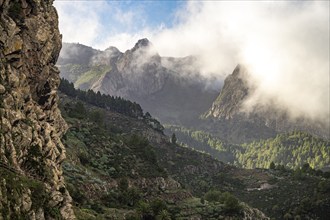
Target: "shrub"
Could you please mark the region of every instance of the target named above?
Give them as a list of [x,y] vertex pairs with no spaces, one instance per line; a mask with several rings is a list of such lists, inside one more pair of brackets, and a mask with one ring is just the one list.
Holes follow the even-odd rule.
[[274,170],[276,167],[274,162],[271,162],[269,166],[269,170],[270,169]]
[[130,188],[125,191],[120,193],[118,193],[118,196],[117,203],[121,204],[121,206],[129,206],[131,207],[135,205],[141,198],[141,196],[140,191],[135,188]]
[[223,202],[225,206],[224,207],[225,211],[231,213],[235,213],[240,211],[241,209],[241,205],[240,207],[239,201],[238,199],[228,192],[224,192],[226,193],[223,193],[221,197],[222,197]]
[[163,201],[159,199],[156,199],[152,201],[150,205],[152,210],[154,214],[155,215],[156,215],[160,214],[163,210],[167,210],[167,204]]
[[89,157],[87,153],[83,152],[82,152],[80,153],[79,153],[78,157],[81,164],[84,166],[90,163]]
[[120,180],[118,184],[118,188],[119,186],[120,191],[125,192],[123,191],[127,191],[129,184],[128,180],[126,179],[128,178],[124,178],[120,179]]
[[91,206],[91,209],[97,212],[98,213],[102,213],[100,214],[104,213],[104,211],[101,205],[97,203],[93,203]]
[[203,204],[205,204],[205,200],[204,197],[201,197],[200,202]]
[[22,18],[22,9],[21,5],[18,0],[15,0],[10,2],[10,6],[8,12],[11,18],[17,21],[20,21]]
[[153,219],[153,215],[152,210],[149,204],[145,202],[141,201],[140,201],[137,208],[137,212],[138,212],[142,220],[143,219]]
[[224,211],[228,212],[229,213],[233,213],[240,212],[241,208],[240,204],[238,199],[230,193],[228,192],[221,193],[220,191],[215,190],[211,190],[205,194],[205,199],[210,202],[219,202],[223,204],[224,204]]
[[219,191],[215,190],[212,190],[208,191],[205,195],[205,200],[207,200],[209,202],[220,202],[222,193]]
[[171,218],[170,214],[167,210],[163,210],[156,216],[156,220],[171,220]]
[[84,205],[85,204],[87,199],[86,197],[81,190],[77,188],[72,184],[67,184],[67,189],[69,192],[74,201],[80,205]]
[[287,213],[282,217],[286,220],[288,220],[293,219],[291,214],[289,213]]

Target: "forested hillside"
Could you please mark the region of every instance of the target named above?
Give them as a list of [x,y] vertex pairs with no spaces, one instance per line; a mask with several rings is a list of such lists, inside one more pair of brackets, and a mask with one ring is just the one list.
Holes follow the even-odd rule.
[[[186,182],[179,182],[172,169],[167,169],[166,165],[175,165],[176,169],[186,173],[188,168],[197,167],[205,174],[210,175],[215,172],[223,170],[227,166],[209,156],[170,143],[167,137],[163,135],[161,130],[154,126],[153,120],[150,115],[138,118],[101,108],[71,97],[61,93],[61,111],[70,128],[62,139],[67,151],[67,159],[63,165],[65,178],[74,203],[74,209],[78,219],[108,219],[116,216],[120,219],[185,219],[195,217],[206,219],[216,219],[220,216],[239,219],[247,217],[258,219],[268,219],[259,210],[250,208],[247,204],[240,201],[230,192],[221,191],[214,193],[210,187],[196,193],[196,189],[189,187]],[[199,174],[192,182],[199,181]],[[180,154],[184,155],[185,159],[177,157]],[[205,193],[205,199],[198,198]],[[215,199],[213,195],[218,195]]]
[[238,145],[227,143],[211,134],[203,131],[195,130],[177,126],[166,126],[168,134],[175,133],[179,141],[184,145],[209,154],[222,161],[242,167],[247,168],[268,168],[271,162],[282,165],[288,168],[295,169],[300,167],[307,162],[313,169],[321,169],[330,165],[330,142],[318,137],[302,132],[296,131],[283,134],[278,134],[276,137],[263,140],[255,141]]
[[71,97],[76,98],[82,101],[89,103],[93,105],[123,114],[128,116],[135,117],[143,117],[143,111],[140,105],[134,102],[129,101],[124,99],[120,97],[115,97],[108,95],[101,94],[100,92],[95,93],[93,90],[84,91],[79,89],[76,90],[73,83],[71,83],[67,80],[62,78],[60,83],[59,90],[64,93]]
[[[63,139],[67,152],[67,159],[64,163],[64,174],[75,205],[75,213],[79,219],[106,219],[113,216],[130,219],[163,219],[184,219],[195,217],[204,219],[235,218],[266,219],[262,213],[248,206],[256,207],[274,219],[289,219],[294,217],[299,218],[326,219],[330,205],[328,182],[328,174],[314,170],[308,166],[293,171],[276,164],[270,169],[241,169],[223,163],[207,155],[188,148],[177,145],[174,138],[170,138],[162,134],[162,130],[158,129],[150,115],[146,113],[143,117],[137,117],[112,111],[84,102],[78,98],[60,94],[60,106],[62,113],[70,128]],[[211,137],[202,132],[194,132],[193,136],[209,141]],[[212,140],[223,150],[229,145],[218,140]],[[122,112],[132,112],[128,110]]]
[[325,140],[303,132],[297,131],[278,135],[274,138],[265,140],[255,141],[246,144],[242,144],[242,149],[236,152],[237,164],[247,168],[252,168],[256,167],[265,168],[269,167],[269,163],[272,161],[290,168],[297,168],[302,166],[307,163],[314,169],[321,169],[330,165],[330,142]]

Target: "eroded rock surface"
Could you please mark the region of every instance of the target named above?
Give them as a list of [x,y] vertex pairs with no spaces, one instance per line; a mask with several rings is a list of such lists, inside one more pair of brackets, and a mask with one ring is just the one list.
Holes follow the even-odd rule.
[[[58,29],[58,15],[52,4],[53,0],[0,0],[0,119],[0,160],[2,165],[0,175],[0,219],[14,219],[18,216],[24,216],[24,219],[51,219],[57,217],[65,219],[75,219],[71,206],[71,198],[65,187],[64,179],[62,175],[61,163],[65,157],[65,150],[60,138],[66,130],[67,126],[61,115],[57,105],[58,100],[57,91],[60,80],[58,70],[55,66],[61,47],[61,36]],[[13,168],[16,172],[9,171],[6,167]]]

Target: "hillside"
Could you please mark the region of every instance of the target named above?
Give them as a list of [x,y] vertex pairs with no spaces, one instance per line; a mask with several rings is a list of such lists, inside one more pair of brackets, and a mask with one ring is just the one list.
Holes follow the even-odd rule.
[[211,81],[203,77],[196,69],[197,61],[194,57],[176,58],[160,57],[153,47],[152,43],[146,39],[142,39],[137,42],[133,48],[123,53],[113,46],[103,51],[99,51],[89,47],[79,44],[64,44],[57,65],[61,71],[61,76],[74,84],[76,88],[84,90],[92,89],[93,91],[114,96],[119,96],[141,104],[142,108],[162,121],[170,123],[188,123],[198,118],[201,113],[205,112],[217,95],[217,91],[210,86]]
[[166,125],[166,129],[165,132],[169,135],[174,133],[181,144],[196,150],[207,153],[221,161],[241,167],[246,168],[268,168],[271,162],[282,165],[291,169],[296,169],[307,163],[315,169],[322,169],[330,166],[330,142],[324,139],[302,132],[296,131],[277,135],[273,138],[258,140],[240,144],[232,144],[209,133],[204,131],[185,128],[180,126]]
[[[170,142],[168,137],[163,134],[161,129],[155,129],[154,123],[150,123],[151,117],[145,114],[141,117],[130,116],[115,110],[109,111],[81,101],[66,95],[61,95],[61,110],[70,127],[63,140],[67,149],[69,159],[64,163],[64,173],[75,204],[75,211],[80,218],[100,219],[115,213],[119,216],[129,215],[134,216],[146,212],[156,214],[158,209],[154,208],[156,203],[169,213],[172,219],[185,219],[193,216],[206,219],[218,218],[219,214],[224,218],[233,215],[240,219],[245,215],[253,215],[252,219],[263,218],[261,213],[246,206],[248,204],[261,210],[267,215],[277,219],[283,219],[285,215],[325,219],[329,205],[329,190],[323,173],[314,174],[312,170],[303,170],[295,172],[281,168],[272,170],[246,170],[227,165],[209,156],[178,145]],[[243,212],[237,212],[237,206],[228,210],[229,204],[238,204],[224,201],[235,201],[230,194],[242,201]],[[301,201],[310,204],[307,208]],[[289,194],[295,195],[291,197],[283,196]]]
[[[159,193],[157,198],[165,202],[169,211],[174,214],[171,218],[176,218],[181,215],[183,207],[191,207],[186,202],[198,201],[191,198],[206,198],[210,194],[219,198],[225,192],[229,192],[245,203],[257,208],[274,219],[307,218],[325,219],[327,207],[329,207],[328,194],[326,174],[315,170],[329,165],[329,143],[325,140],[297,130],[318,131],[306,126],[307,121],[294,122],[286,120],[284,113],[271,111],[246,115],[241,111],[241,107],[249,91],[244,78],[248,73],[238,66],[226,80],[221,92],[210,110],[201,119],[190,122],[183,120],[179,121],[192,126],[188,129],[178,126],[167,126],[167,134],[177,133],[178,140],[195,149],[212,154],[210,156],[170,143],[168,138],[162,134],[163,128],[149,114],[141,112],[146,100],[154,95],[151,91],[157,87],[170,68],[172,72],[177,71],[186,62],[190,63],[192,58],[182,59],[162,58],[156,53],[148,54],[148,62],[135,63],[136,57],[144,57],[150,42],[146,40],[140,40],[132,50],[121,53],[114,48],[110,48],[111,56],[106,56],[101,62],[109,62],[105,66],[89,64],[83,78],[79,78],[81,66],[75,66],[73,72],[67,75],[76,77],[75,87],[85,79],[93,83],[89,76],[100,75],[110,78],[112,83],[120,83],[108,88],[117,88],[124,97],[132,91],[133,100],[141,103],[142,108],[136,106],[138,115],[126,114],[132,110],[115,107],[119,105],[132,109],[130,104],[119,104],[123,99],[107,103],[105,96],[102,92],[111,94],[110,90],[94,93],[90,90],[86,92],[79,91],[73,96],[81,99],[80,93],[86,93],[81,100],[101,108],[105,108],[120,114],[101,113],[106,118],[102,120],[106,135],[100,137],[94,134],[102,131],[91,131],[91,123],[84,126],[85,131],[75,131],[69,140],[74,139],[85,140],[79,145],[88,147],[92,141],[95,150],[100,145],[104,147],[108,145],[99,140],[120,134],[118,145],[124,147],[126,153],[135,157],[126,156],[119,159],[115,157],[107,158],[96,157],[92,163],[88,162],[85,166],[92,166],[118,176],[119,180],[112,180],[114,185],[123,177],[134,187],[138,187],[130,175],[138,173],[133,179],[148,178],[170,178],[180,184],[177,201],[173,201],[173,197]],[[172,110],[163,104],[167,98],[178,101],[174,106],[184,115],[189,108],[181,103],[188,103],[190,109],[195,107],[196,100],[184,99],[179,104],[180,97],[192,95],[190,90],[187,94],[184,86],[170,82],[162,95],[157,98],[152,112],[159,118],[159,111],[174,116]],[[137,152],[135,146],[142,141],[144,145],[152,147],[156,157],[152,160],[156,169],[145,170],[151,163],[143,163],[147,158]],[[107,214],[119,208],[108,204],[97,197],[90,201],[88,207],[95,203],[100,205]],[[234,165],[246,168],[268,168],[264,170],[246,170],[227,165],[212,158],[216,158]],[[143,202],[151,204],[154,198],[150,193],[144,192]],[[139,212],[137,206],[132,205],[127,207],[120,213]],[[131,74],[133,70],[136,76],[124,83],[122,75]],[[113,163],[107,164],[107,160],[120,161],[120,165],[115,167]],[[121,190],[117,190],[113,196],[120,199]],[[85,154],[84,158],[93,158],[89,152],[84,150]],[[149,88],[141,92],[141,85]],[[132,167],[143,170],[132,172]],[[155,68],[161,62],[163,66],[159,69]],[[196,117],[187,114],[185,119]],[[175,120],[167,120],[171,123],[179,123]],[[81,138],[97,136],[97,140],[89,138]],[[181,197],[181,193],[193,197]],[[155,73],[160,74],[155,82]],[[77,120],[74,124],[85,124]],[[147,177],[148,173],[154,173],[152,177]],[[134,144],[129,140],[136,137]],[[96,74],[90,74],[95,70],[100,72]],[[108,76],[107,71],[112,72],[112,76]],[[147,98],[139,101],[139,96]],[[65,81],[70,86],[73,91],[73,85]],[[104,154],[101,147],[99,155]],[[174,210],[175,205],[182,208]],[[102,165],[98,165],[99,161],[104,161]],[[105,140],[109,143],[115,139]],[[123,156],[122,152],[117,149],[118,153]],[[151,181],[153,186],[159,184]],[[95,80],[98,86],[101,81]],[[90,87],[79,87],[84,90]],[[127,82],[132,83],[126,88]],[[285,194],[292,195],[289,199]],[[165,171],[166,175],[162,174],[161,170]],[[105,52],[95,51],[96,54]],[[91,73],[90,65],[94,69]],[[273,170],[266,170],[271,166]],[[170,194],[172,190],[165,190]],[[285,131],[289,133],[278,134]],[[144,142],[144,137],[149,142]],[[109,135],[109,131],[115,134]],[[96,188],[102,188],[99,184]],[[152,192],[158,191],[152,188]],[[140,78],[147,75],[145,79]],[[148,86],[151,82],[153,86]]]
[[[62,113],[70,127],[67,133],[63,138],[63,142],[67,149],[68,158],[63,165],[66,180],[75,205],[75,213],[79,219],[101,219],[116,215],[120,219],[148,219],[153,219],[160,216],[164,219],[189,219],[195,217],[205,219],[216,219],[220,216],[227,220],[230,216],[240,219],[250,218],[257,219],[267,219],[260,211],[251,208],[247,205],[238,201],[233,195],[227,193],[215,201],[204,202],[199,198],[200,194],[192,194],[192,189],[180,183],[170,169],[164,168],[169,164],[176,165],[181,169],[196,167],[206,172],[226,169],[226,165],[207,156],[170,143],[168,139],[162,132],[159,125],[155,126],[158,122],[148,114],[141,116],[133,116],[128,113],[120,113],[116,110],[110,111],[84,102],[78,101],[72,97],[61,94],[61,105]],[[181,153],[187,158],[183,161],[176,157]],[[130,101],[120,100],[116,105]]]

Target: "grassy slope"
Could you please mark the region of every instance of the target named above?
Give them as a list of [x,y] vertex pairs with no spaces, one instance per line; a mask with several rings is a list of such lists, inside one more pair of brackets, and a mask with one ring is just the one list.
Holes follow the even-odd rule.
[[74,83],[76,88],[89,89],[97,80],[103,76],[112,69],[108,66],[92,66],[88,71],[83,73]]

